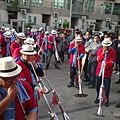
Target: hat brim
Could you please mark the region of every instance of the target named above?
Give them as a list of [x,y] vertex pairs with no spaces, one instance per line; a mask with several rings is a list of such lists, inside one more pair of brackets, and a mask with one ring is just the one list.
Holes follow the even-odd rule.
[[111,42],[108,44],[107,44],[103,42],[102,41],[102,46],[109,46],[113,43]]
[[36,47],[36,44],[31,44],[26,42],[26,40],[23,42],[27,45],[33,45],[31,46]]
[[9,35],[11,36],[6,35],[6,38],[11,38],[13,36]]
[[17,75],[21,72],[22,69],[20,65],[17,65],[17,69],[11,72],[0,72],[0,76],[3,77],[11,77]]
[[76,41],[81,42],[83,40],[77,39],[75,39]]
[[32,52],[26,52],[22,50],[20,50],[20,53],[27,55],[35,55],[37,52],[36,51]]
[[18,38],[25,40],[27,38],[25,37],[19,37],[18,35]]

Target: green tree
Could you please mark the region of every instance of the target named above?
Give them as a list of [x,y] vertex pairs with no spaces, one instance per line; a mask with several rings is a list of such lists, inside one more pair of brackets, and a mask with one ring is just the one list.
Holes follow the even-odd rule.
[[11,7],[16,8],[18,8],[18,3],[19,5],[18,0],[15,1],[11,1]]
[[28,22],[30,23],[27,23],[23,26],[26,28],[30,27],[29,28],[31,29],[34,24],[33,22]]
[[101,28],[99,22],[95,22],[94,25],[95,23],[95,31],[99,31]]
[[67,28],[65,27],[69,28],[69,22],[66,20],[64,20],[63,24],[63,28]]

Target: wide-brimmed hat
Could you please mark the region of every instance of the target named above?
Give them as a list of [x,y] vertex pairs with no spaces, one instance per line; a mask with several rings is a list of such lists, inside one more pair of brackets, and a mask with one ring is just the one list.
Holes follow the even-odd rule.
[[26,44],[27,45],[23,45],[21,50],[19,51],[23,54],[28,55],[32,55],[36,54],[36,52],[33,47],[34,46],[30,45]]
[[48,34],[50,33],[47,31],[45,31],[45,35]]
[[81,42],[82,40],[80,36],[78,34],[75,38],[75,40]]
[[7,31],[5,32],[6,38],[11,38],[12,36],[12,35],[10,31]]
[[24,33],[22,32],[20,33],[18,33],[17,36],[19,38],[25,40],[26,38]]
[[16,64],[13,58],[11,57],[2,57],[4,58],[0,58],[0,76],[3,77],[11,77],[19,74],[21,71],[22,70],[20,66]]
[[113,43],[110,41],[110,38],[105,38],[102,42],[102,46],[109,46]]
[[57,34],[56,30],[52,30],[51,33],[52,34]]
[[10,28],[6,27],[5,30],[6,31],[10,31]]
[[36,47],[36,43],[35,45],[34,40],[33,38],[28,38],[23,42],[28,45],[33,45],[31,46]]

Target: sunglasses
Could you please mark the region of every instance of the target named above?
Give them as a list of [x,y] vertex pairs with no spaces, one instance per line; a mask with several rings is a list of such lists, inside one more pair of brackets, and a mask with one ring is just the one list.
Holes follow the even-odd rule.
[[0,77],[1,78],[6,82],[10,82],[14,80],[17,80],[19,77],[19,75],[17,75],[13,77]]

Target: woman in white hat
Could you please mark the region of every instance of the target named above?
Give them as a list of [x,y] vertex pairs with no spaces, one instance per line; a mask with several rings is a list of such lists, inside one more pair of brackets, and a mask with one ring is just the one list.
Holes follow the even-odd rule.
[[102,45],[103,47],[98,50],[97,55],[98,64],[96,70],[96,76],[97,74],[96,82],[96,86],[97,96],[95,101],[93,102],[98,103],[99,103],[99,93],[102,80],[102,75],[104,78],[104,82],[105,94],[107,98],[104,104],[107,108],[109,105],[109,93],[111,81],[111,77],[114,64],[116,56],[116,54],[115,49],[114,51],[111,47],[112,41],[111,43],[110,38],[106,38],[102,41]]
[[[44,74],[43,70],[41,68],[37,63],[34,56],[36,53],[36,51],[34,50],[32,45],[23,45],[21,50],[20,51],[21,55],[22,53],[22,58],[16,63],[19,64],[22,68],[22,70],[20,74],[20,78],[25,80],[34,88],[37,84],[38,81],[35,74],[36,71],[37,76],[42,77]],[[38,100],[39,94],[35,91],[34,90],[34,95],[37,102],[38,102]],[[35,70],[35,72],[33,71]],[[33,69],[34,67],[34,70]]]
[[13,58],[11,57],[5,57],[0,59],[0,119],[3,120],[8,120],[12,119],[13,120],[22,120],[26,117],[30,118],[28,119],[31,120],[36,120],[37,118],[37,106],[36,102],[34,98],[33,91],[30,85],[26,82],[19,79],[19,74],[21,71],[21,67],[15,63]]

